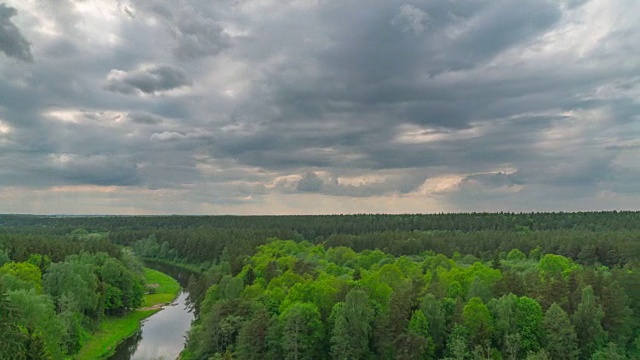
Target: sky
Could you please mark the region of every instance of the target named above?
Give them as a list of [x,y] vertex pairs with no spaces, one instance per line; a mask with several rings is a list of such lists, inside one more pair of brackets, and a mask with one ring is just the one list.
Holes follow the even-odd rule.
[[0,213],[71,214],[254,214],[419,213],[498,211],[640,210],[640,5],[638,0],[237,0],[0,0]]

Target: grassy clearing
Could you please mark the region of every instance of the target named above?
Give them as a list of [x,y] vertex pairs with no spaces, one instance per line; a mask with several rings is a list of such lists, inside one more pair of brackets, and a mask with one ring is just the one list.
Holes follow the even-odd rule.
[[[99,326],[99,330],[89,337],[79,353],[73,357],[77,360],[88,360],[103,359],[113,354],[118,344],[134,334],[139,330],[141,321],[160,310],[154,309],[152,310],[139,310],[133,311],[126,315],[121,317],[108,317],[102,320]],[[165,274],[155,270],[145,268],[145,276],[147,280],[147,284],[157,284],[154,294],[145,294],[144,307],[171,302],[178,294],[180,290],[180,286],[176,280]]]
[[159,304],[167,303],[173,301],[178,293],[180,292],[180,286],[176,280],[161,272],[149,268],[145,268],[145,276],[147,280],[147,284],[157,284],[157,286],[154,290],[154,293],[145,295],[143,307],[147,307]]

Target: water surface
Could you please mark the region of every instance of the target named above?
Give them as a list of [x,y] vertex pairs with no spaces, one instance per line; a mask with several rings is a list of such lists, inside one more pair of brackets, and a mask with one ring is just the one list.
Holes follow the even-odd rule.
[[175,272],[165,267],[149,266],[170,275],[179,280],[184,289],[175,301],[147,319],[143,320],[141,329],[138,333],[121,343],[110,360],[175,360],[184,347],[186,333],[194,316],[186,304],[188,293],[184,287],[189,274]]

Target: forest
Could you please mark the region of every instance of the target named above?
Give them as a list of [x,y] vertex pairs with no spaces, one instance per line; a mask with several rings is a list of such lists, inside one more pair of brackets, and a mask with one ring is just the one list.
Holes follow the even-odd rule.
[[[640,359],[640,212],[588,212],[580,213],[479,213],[416,215],[240,216],[122,216],[84,217],[0,215],[0,332],[11,335],[0,340],[0,358],[57,359],[76,352],[100,316],[126,312],[138,306],[143,292],[141,260],[162,261],[199,270],[189,283],[190,303],[197,315],[187,338],[183,359],[634,359]],[[24,354],[19,357],[7,357],[2,354]]]

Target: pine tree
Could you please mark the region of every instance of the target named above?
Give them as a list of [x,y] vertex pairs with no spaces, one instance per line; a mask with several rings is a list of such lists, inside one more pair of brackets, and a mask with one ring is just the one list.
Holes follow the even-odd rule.
[[240,330],[237,341],[238,345],[237,354],[238,359],[245,360],[259,360],[265,358],[267,351],[267,342],[266,344],[267,332],[269,327],[270,317],[268,312],[264,306],[255,309],[251,318],[243,324]]
[[577,346],[577,339],[574,327],[565,311],[555,302],[549,308],[545,314],[544,323],[544,328],[546,337],[545,342],[545,348],[549,353],[552,359],[565,360],[573,360],[577,358],[578,351]]
[[586,286],[582,291],[582,296],[581,301],[572,317],[572,322],[575,328],[578,341],[580,348],[581,358],[588,358],[593,352],[601,347],[606,340],[606,333],[601,324],[604,314],[601,306],[597,304],[593,290],[591,286]]

